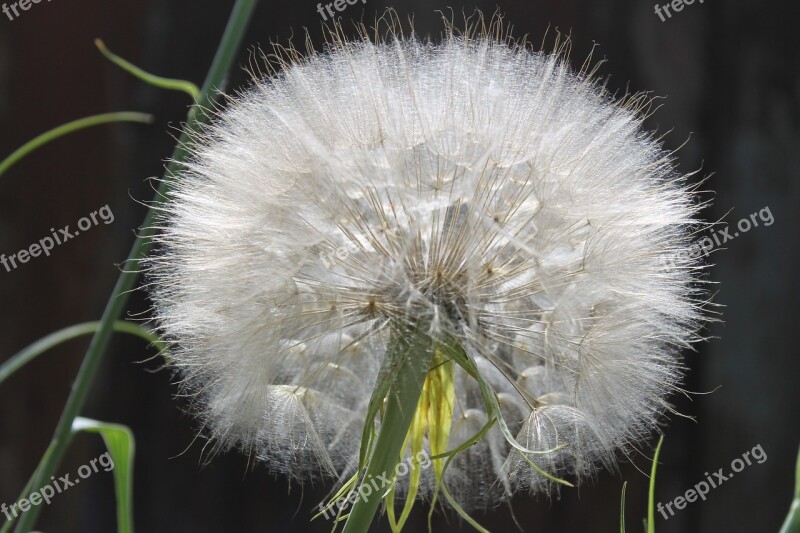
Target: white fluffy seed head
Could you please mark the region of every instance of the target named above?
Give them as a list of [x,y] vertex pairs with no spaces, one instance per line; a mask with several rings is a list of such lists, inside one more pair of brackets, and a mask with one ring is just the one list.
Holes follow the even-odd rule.
[[[156,255],[149,259],[150,285],[160,331],[173,345],[172,361],[208,435],[221,448],[237,447],[262,459],[272,469],[300,480],[330,475],[344,480],[357,467],[359,439],[393,318],[425,315],[433,336],[455,336],[498,394],[504,416],[520,444],[534,450],[566,445],[555,453],[528,457],[548,472],[580,483],[654,432],[682,375],[678,352],[694,340],[703,315],[698,260],[687,253],[699,205],[659,142],[640,128],[649,99],[637,94],[617,102],[584,71],[571,71],[562,55],[536,52],[500,37],[496,26],[488,32],[447,33],[437,45],[409,36],[333,43],[327,52],[297,59],[233,98],[196,140],[193,158],[176,177],[161,217]],[[485,439],[456,458],[445,476],[450,491],[465,508],[484,507],[521,489],[549,493],[554,487],[514,452],[495,426]],[[455,409],[449,447],[455,447],[488,422],[477,383],[457,368]]]

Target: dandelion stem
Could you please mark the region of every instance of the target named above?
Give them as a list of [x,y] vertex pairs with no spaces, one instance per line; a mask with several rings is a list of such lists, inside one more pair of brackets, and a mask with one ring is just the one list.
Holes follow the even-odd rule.
[[[34,490],[44,485],[54,473],[65,453],[71,439],[73,422],[83,409],[92,383],[96,375],[111,338],[115,321],[119,318],[126,304],[128,297],[136,282],[138,271],[130,268],[120,275],[101,319],[101,326],[94,335],[80,368],[78,375],[54,433],[49,454],[34,474],[31,484]],[[244,33],[259,0],[237,0],[227,24],[224,34],[202,89],[202,97],[197,105],[202,109],[211,105],[224,85],[227,74],[239,50]],[[193,107],[186,127],[173,154],[171,162],[167,167],[166,176],[173,174],[188,155],[186,146],[190,141],[189,134],[208,118],[206,114],[194,112]],[[154,210],[150,209],[127,260],[135,264],[149,252],[152,245],[151,237],[153,233]],[[14,533],[28,533],[36,523],[41,506],[34,506],[20,518]],[[157,195],[157,200],[164,197],[170,187],[169,180],[163,179]]]
[[[399,462],[408,431],[417,408],[424,384],[433,356],[433,341],[422,326],[416,324],[411,326],[402,326],[393,330],[386,357],[393,363],[393,382],[387,395],[386,407],[381,422],[376,444],[368,463],[362,486],[366,486],[372,479],[393,478],[393,470]],[[368,530],[383,495],[378,492],[365,497],[359,497],[353,506],[344,528],[344,533],[362,533]]]

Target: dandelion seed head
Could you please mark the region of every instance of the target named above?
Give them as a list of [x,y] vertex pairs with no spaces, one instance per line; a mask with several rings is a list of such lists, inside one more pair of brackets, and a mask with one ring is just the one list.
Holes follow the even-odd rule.
[[[329,476],[343,480],[355,472],[367,407],[386,350],[391,321],[423,316],[432,338],[455,337],[497,394],[502,414],[522,446],[557,452],[527,457],[548,473],[580,483],[593,477],[600,466],[610,468],[656,430],[681,379],[680,350],[695,342],[704,314],[698,259],[674,252],[690,246],[700,206],[672,158],[641,125],[649,99],[640,94],[614,100],[586,71],[571,71],[563,54],[539,52],[484,32],[448,33],[436,44],[410,36],[334,42],[327,52],[298,59],[234,97],[197,138],[193,158],[176,176],[159,224],[158,253],[148,260],[151,291],[160,330],[174,346],[172,362],[209,438],[218,449],[238,448],[263,460],[267,467],[301,481]],[[452,495],[466,508],[485,507],[520,490],[551,494],[557,487],[530,467],[494,427],[483,440],[456,457],[444,478]],[[476,380],[457,367],[450,447],[460,444],[489,421]],[[430,495],[434,483],[428,472],[421,485],[422,496]]]

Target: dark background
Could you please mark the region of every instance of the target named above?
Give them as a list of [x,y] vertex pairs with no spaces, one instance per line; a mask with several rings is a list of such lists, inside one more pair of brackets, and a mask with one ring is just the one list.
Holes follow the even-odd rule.
[[[653,3],[616,0],[507,0],[498,3],[516,32],[539,44],[547,27],[572,33],[572,64],[578,68],[596,42],[595,59],[608,58],[600,73],[612,91],[645,90],[666,98],[648,122],[678,152],[681,170],[709,177],[706,188],[717,191],[706,219],[735,222],[768,206],[776,222],[751,230],[714,254],[710,274],[725,321],[709,331],[715,338],[687,356],[687,389],[705,394],[673,399],[680,411],[697,420],[673,417],[666,431],[656,499],[667,502],[759,444],[768,456],[667,521],[656,515],[658,532],[776,532],[789,506],[800,433],[798,399],[798,270],[798,204],[800,200],[800,93],[798,5],[792,2],[697,1],[664,23],[654,14]],[[98,36],[112,49],[152,73],[203,82],[233,1],[148,1],[54,0],[37,4],[12,22],[0,14],[0,155],[6,155],[33,136],[74,118],[115,110],[138,110],[155,114],[155,125],[103,125],[48,144],[0,178],[0,253],[11,254],[108,203],[116,222],[98,227],[9,273],[0,268],[0,362],[52,330],[99,317],[152,193],[151,177],[160,175],[189,102],[185,95],[151,88],[103,60],[91,43]],[[249,467],[245,457],[229,453],[204,466],[193,419],[181,413],[169,372],[155,372],[158,361],[140,363],[154,352],[138,339],[118,337],[108,352],[84,415],[131,426],[136,436],[135,507],[137,531],[169,532],[222,531],[330,531],[329,523],[309,523],[310,513],[326,492],[323,486],[300,488]],[[0,502],[13,503],[47,445],[88,341],[88,337],[56,348],[0,386]],[[638,531],[646,510],[647,478],[629,463],[618,472],[601,474],[593,485],[567,491],[559,501],[516,496],[512,509],[524,531],[618,531],[620,489],[628,480],[628,531]],[[44,508],[39,526],[45,532],[114,531],[113,475],[100,472]],[[244,43],[249,46],[301,37],[305,26],[319,43],[321,22],[314,2],[262,1]],[[438,35],[442,27],[436,9],[494,11],[494,2],[465,3],[416,0],[393,5],[403,18],[414,12],[418,33]],[[99,437],[79,436],[58,471],[67,474],[104,452]],[[476,519],[494,532],[515,531],[510,511],[503,507]],[[342,18],[372,20],[390,4],[372,0],[348,7]],[[437,515],[433,531],[471,531],[452,516]],[[132,298],[128,313],[139,316],[149,307],[140,292]],[[407,531],[425,531],[423,505],[418,507]],[[247,75],[236,68],[229,86],[244,84]],[[241,52],[239,65],[247,65],[248,51]],[[388,531],[383,520],[374,531]],[[636,464],[648,469],[646,456]]]

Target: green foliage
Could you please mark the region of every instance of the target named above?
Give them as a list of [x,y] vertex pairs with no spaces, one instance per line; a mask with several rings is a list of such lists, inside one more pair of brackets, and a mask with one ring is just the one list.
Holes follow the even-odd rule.
[[[645,522],[645,528],[647,533],[655,533],[655,492],[656,474],[660,452],[664,438],[665,437],[661,434],[654,455],[649,484],[648,507],[648,516]],[[627,482],[625,482],[622,489],[620,503],[620,532],[625,533],[626,529],[625,522],[625,500],[626,496]]]
[[628,481],[624,482],[621,494],[620,511],[620,532],[625,533],[625,501],[627,482]]
[[114,465],[113,473],[114,477],[117,506],[118,533],[133,533],[133,464],[135,445],[133,433],[128,427],[121,425],[101,422],[78,416],[73,423],[73,434],[81,431],[97,433],[101,435],[112,458]]
[[[73,437],[73,426],[85,404],[91,384],[94,380],[115,328],[139,273],[134,270],[126,270],[120,275],[101,319],[96,325],[93,336],[50,444],[29,483],[29,487],[43,486],[58,467]],[[192,134],[209,118],[196,110],[211,108],[225,85],[225,80],[241,44],[246,28],[258,2],[254,0],[237,0],[196,104],[190,112],[185,130],[179,139],[164,176],[171,176],[187,158]],[[122,120],[151,121],[151,116],[142,114],[109,114],[90,117],[64,125],[38,137],[20,148],[0,164],[0,174],[30,152],[54,139],[78,129],[102,123]],[[134,243],[127,261],[135,264],[149,253],[152,243],[154,212],[151,208],[142,225],[142,229]],[[42,506],[36,506],[21,516],[15,530],[16,533],[29,533],[35,524]],[[169,179],[162,179],[156,199],[156,203],[166,196],[170,187]],[[14,365],[23,364],[36,356],[33,351],[15,360]],[[115,62],[130,72],[129,64],[121,60]],[[5,367],[9,375],[20,366]],[[127,517],[121,524],[133,519]],[[123,482],[130,483],[130,476]]]
[[[135,444],[133,433],[126,426],[101,422],[78,416],[74,421],[71,430],[71,437],[80,432],[89,432],[101,434],[114,464],[113,474],[115,483],[115,492],[117,504],[117,533],[134,533],[132,504],[133,490],[133,463]],[[34,485],[34,480],[51,456],[55,447],[55,443],[51,443],[22,492],[19,499],[26,497],[41,486]],[[9,533],[14,523],[12,519],[6,522],[0,529],[0,533]],[[27,515],[22,514],[20,521]],[[28,513],[37,508],[33,507]]]
[[86,117],[61,125],[38,136],[26,143],[0,162],[0,176],[20,160],[32,152],[54,140],[66,135],[89,127],[116,122],[128,122],[151,123],[153,119],[152,115],[135,112],[115,112]]
[[665,436],[661,435],[658,442],[653,459],[653,463],[651,468],[651,472],[649,488],[648,505],[647,533],[655,533],[655,491],[656,475],[660,453],[664,438]]
[[111,52],[105,45],[101,39],[96,39],[95,44],[101,53],[109,60],[130,74],[147,83],[156,87],[168,90],[173,90],[185,92],[192,98],[195,103],[199,102],[201,95],[201,90],[193,83],[186,80],[174,79],[157,76],[149,73]]
[[[54,332],[36,341],[8,359],[0,367],[0,384],[17,371],[40,355],[65,342],[82,336],[95,333],[100,326],[100,322],[94,321],[74,325]],[[159,348],[160,352],[165,353],[166,345],[155,335],[151,333],[145,328],[135,323],[127,321],[115,321],[113,325],[114,331],[138,336],[148,341]]]

